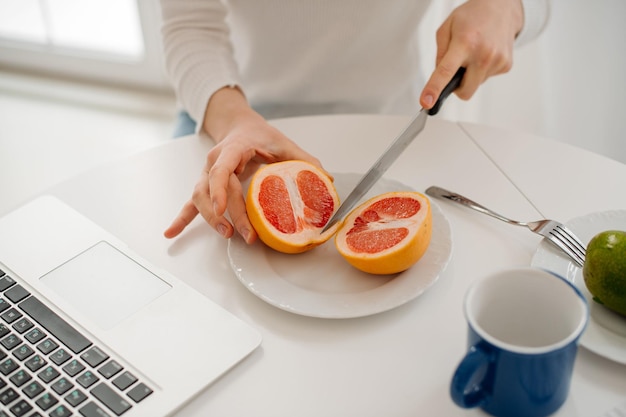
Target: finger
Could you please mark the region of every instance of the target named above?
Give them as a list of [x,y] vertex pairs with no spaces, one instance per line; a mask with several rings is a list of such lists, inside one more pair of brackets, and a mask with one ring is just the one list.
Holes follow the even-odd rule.
[[217,163],[211,168],[209,175],[209,187],[211,190],[211,199],[210,203],[212,211],[216,216],[223,216],[226,211],[228,196],[228,178],[235,172]]
[[190,199],[183,207],[177,216],[170,225],[164,232],[164,236],[169,239],[173,238],[180,234],[191,222],[197,215],[198,211],[193,203]]
[[215,213],[211,197],[212,191],[209,186],[209,173],[204,172],[194,190],[192,198],[195,206],[205,221],[221,235],[226,238],[232,237],[233,231],[233,227],[229,221],[223,215],[223,213],[219,214]]
[[436,33],[436,43],[437,47],[436,56],[435,66],[438,66],[442,59],[446,54],[448,50],[451,38],[451,26],[452,20],[449,18],[444,21],[444,22],[438,29]]
[[471,65],[467,67],[461,86],[456,90],[455,89],[455,94],[461,99],[465,100],[469,100],[474,94],[485,80],[487,78],[486,71],[474,65]]
[[325,169],[322,165],[320,160],[304,150],[295,143],[287,139],[291,145],[285,149],[288,149],[278,157],[279,160],[300,160],[308,162],[314,165],[319,168],[327,175],[329,179],[334,180],[332,174],[325,170]]
[[[211,167],[208,172],[208,187],[211,191],[211,201],[213,213],[218,216],[223,216],[227,207],[229,179],[231,175],[246,172],[246,167],[248,163],[254,156],[254,152],[245,151],[238,146],[233,145],[226,149],[222,150],[215,158],[213,151],[209,153],[207,165]],[[211,158],[214,158],[214,162],[210,164]]]
[[439,67],[453,68],[456,66],[455,72],[460,66],[464,66],[466,70],[460,87],[456,89],[454,93],[460,98],[464,100],[469,100],[474,94],[480,86],[489,76],[489,72],[492,67],[489,60],[485,61],[485,57],[481,60],[476,58],[481,56],[480,50],[478,51],[469,49],[467,42],[460,39],[451,42],[448,52],[442,59]]
[[[423,108],[428,109],[432,108],[445,87],[451,80],[454,75],[461,66],[463,66],[465,56],[451,47],[443,57],[431,75],[420,96],[420,103]],[[460,87],[462,89],[466,81],[465,76]]]
[[252,243],[256,240],[257,236],[256,232],[250,222],[248,217],[242,190],[242,186],[237,176],[231,175],[229,183],[229,194],[228,209],[231,220],[235,228],[248,244]]

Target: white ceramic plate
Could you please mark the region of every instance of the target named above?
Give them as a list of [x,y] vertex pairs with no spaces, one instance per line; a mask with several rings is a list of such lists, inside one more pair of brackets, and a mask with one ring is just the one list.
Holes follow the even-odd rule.
[[[582,346],[600,355],[617,362],[626,364],[626,317],[614,313],[595,302],[586,287],[582,274],[582,269],[576,265],[551,245],[546,242],[541,242],[532,260],[531,265],[550,270],[562,276],[575,284],[587,298],[590,308],[590,321],[580,341]],[[586,244],[599,232],[612,229],[621,230],[626,230],[626,210],[594,213],[573,219],[565,224]]]
[[[371,315],[397,307],[419,296],[435,283],[451,257],[452,245],[450,225],[440,208],[431,200],[433,227],[430,245],[421,260],[408,270],[395,275],[379,276],[364,273],[352,267],[336,251],[333,239],[305,253],[293,255],[279,253],[269,248],[259,241],[249,247],[239,236],[229,239],[228,254],[231,266],[239,280],[253,293],[270,304],[287,311],[306,316],[325,318],[350,318]],[[336,187],[342,202],[362,176],[356,174],[334,174]],[[376,183],[363,200],[388,191],[410,190],[411,188],[401,183],[383,178]]]

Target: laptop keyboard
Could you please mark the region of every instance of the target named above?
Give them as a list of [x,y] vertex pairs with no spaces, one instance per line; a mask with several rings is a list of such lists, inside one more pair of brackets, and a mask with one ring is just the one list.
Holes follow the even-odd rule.
[[123,415],[151,394],[153,390],[112,358],[103,350],[74,328],[0,269],[0,417],[34,417],[38,416],[63,417],[69,416],[98,417]]

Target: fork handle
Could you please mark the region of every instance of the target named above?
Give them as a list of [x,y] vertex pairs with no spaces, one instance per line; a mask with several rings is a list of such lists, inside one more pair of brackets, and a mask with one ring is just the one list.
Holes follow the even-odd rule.
[[438,198],[444,198],[490,216],[510,224],[525,226],[525,224],[505,217],[477,203],[466,197],[454,192],[435,186],[431,186],[426,190],[426,194]]

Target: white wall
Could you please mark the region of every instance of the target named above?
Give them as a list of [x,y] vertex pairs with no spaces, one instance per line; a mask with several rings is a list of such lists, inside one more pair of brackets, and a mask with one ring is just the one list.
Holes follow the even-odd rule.
[[[530,133],[555,139],[588,149],[626,163],[626,24],[626,0],[551,0],[551,16],[547,28],[538,39],[516,50],[512,72],[488,80],[470,101],[448,100],[441,117],[487,124]],[[444,8],[440,4],[432,9],[431,21],[421,31],[422,35],[439,21]]]

